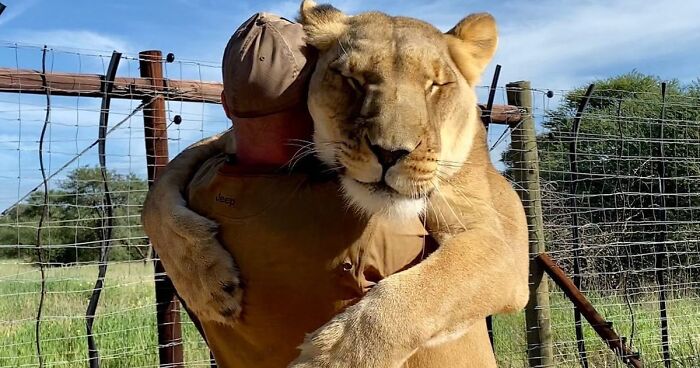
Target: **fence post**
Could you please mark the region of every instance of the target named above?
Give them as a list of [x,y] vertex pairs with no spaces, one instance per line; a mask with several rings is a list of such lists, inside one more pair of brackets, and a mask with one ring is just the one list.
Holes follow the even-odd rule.
[[[159,351],[159,359],[161,367],[183,367],[184,358],[183,353],[179,303],[172,283],[154,252],[155,282],[155,291],[157,314],[157,324]],[[165,101],[163,96],[145,97],[144,102],[151,102],[143,108],[144,126],[148,179],[149,187],[168,163],[167,125],[166,120]],[[164,88],[162,58],[162,51],[152,50],[139,52],[140,75],[151,83],[154,93]]]
[[529,367],[553,367],[553,349],[551,332],[549,298],[548,285],[542,269],[534,258],[538,254],[545,251],[545,246],[539,176],[539,167],[535,125],[532,108],[531,86],[529,81],[518,81],[506,85],[508,104],[518,106],[522,111],[522,120],[516,125],[511,126],[511,153],[515,155],[513,164],[514,180],[517,185],[517,191],[525,208],[528,223],[530,260],[530,296],[526,311],[526,320]]

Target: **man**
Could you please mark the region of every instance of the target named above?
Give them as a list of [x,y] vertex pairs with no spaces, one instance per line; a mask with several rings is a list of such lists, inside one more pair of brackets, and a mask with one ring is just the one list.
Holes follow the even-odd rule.
[[[202,322],[206,337],[218,365],[222,367],[284,367],[299,354],[296,349],[306,334],[313,331],[347,306],[361,298],[376,282],[421,260],[431,250],[425,244],[425,230],[417,217],[399,226],[377,216],[364,218],[348,210],[332,172],[320,166],[311,153],[289,143],[299,142],[303,146],[310,141],[312,123],[305,106],[307,80],[313,66],[313,56],[305,48],[301,26],[269,14],[256,14],[240,27],[229,41],[223,59],[223,105],[228,117],[234,121],[233,132],[198,143],[175,158],[149,193],[143,212],[144,227],[181,296]],[[222,154],[232,133],[235,139],[235,154]],[[236,266],[240,267],[240,282]]]

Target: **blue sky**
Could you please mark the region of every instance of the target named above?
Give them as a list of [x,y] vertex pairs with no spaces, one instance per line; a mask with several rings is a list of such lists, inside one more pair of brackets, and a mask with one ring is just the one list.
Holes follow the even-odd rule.
[[[331,3],[350,14],[368,10],[380,10],[391,14],[413,16],[430,22],[443,30],[448,29],[470,12],[487,11],[493,13],[500,25],[501,43],[496,62],[503,64],[503,80],[527,79],[544,88],[566,88],[594,77],[629,71],[634,68],[666,78],[695,79],[697,61],[700,26],[696,16],[700,13],[700,1],[670,0],[660,2],[629,0],[606,1],[602,0],[573,1],[569,0],[519,1],[459,1],[451,0],[419,1],[414,0],[384,1],[339,0]],[[223,47],[234,29],[254,11],[271,11],[290,17],[295,17],[299,1],[248,1],[240,0],[218,1],[150,0],[93,1],[87,0],[2,0],[9,7],[0,18],[0,39],[12,41],[87,49],[108,50],[115,49],[131,53],[154,48],[173,53],[184,58],[219,62]]]
[[[585,84],[593,79],[636,70],[669,79],[674,78],[689,82],[700,76],[697,67],[700,56],[700,0],[670,0],[659,2],[631,0],[489,1],[421,0],[379,1],[337,0],[332,4],[350,14],[368,10],[376,10],[423,19],[446,31],[470,12],[488,11],[496,17],[501,35],[499,49],[494,62],[502,65],[501,83],[527,78],[538,89],[564,90]],[[103,74],[112,49],[134,57],[140,50],[156,49],[174,53],[178,62],[167,66],[167,76],[219,81],[220,75],[218,67],[224,45],[239,24],[256,11],[268,11],[294,18],[300,1],[246,1],[122,0],[118,1],[58,0],[0,0],[8,7],[0,17],[0,67],[40,69],[41,51],[34,46],[46,44],[55,49],[49,56],[49,70]],[[0,93],[0,189],[0,208],[38,183],[37,142],[44,115],[44,97]],[[56,169],[96,138],[98,100],[87,98],[55,98],[49,135],[49,169]],[[218,106],[169,103],[169,115],[182,114],[184,123],[170,130],[172,155],[194,140],[225,128],[227,123]],[[108,139],[108,165],[122,171],[143,172],[142,124],[140,115],[136,115]],[[114,101],[110,123],[115,124],[139,103],[129,101]],[[125,60],[119,70],[119,75],[138,76],[137,63]],[[95,164],[97,154],[91,151],[75,165]],[[493,64],[485,73],[484,85],[490,80]],[[504,102],[501,93],[496,102]]]

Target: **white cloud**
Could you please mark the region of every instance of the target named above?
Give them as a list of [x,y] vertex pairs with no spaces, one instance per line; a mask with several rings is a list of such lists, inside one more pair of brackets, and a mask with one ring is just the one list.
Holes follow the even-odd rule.
[[[570,88],[572,83],[581,83],[597,70],[604,73],[613,68],[624,68],[628,71],[659,58],[676,55],[679,64],[691,63],[692,58],[687,56],[698,52],[695,46],[700,39],[700,23],[696,20],[700,11],[700,2],[695,1],[673,0],[662,2],[642,2],[630,0],[577,2],[569,1],[548,1],[535,4],[521,2],[505,4],[501,18],[501,44],[495,62],[503,65],[505,79],[530,79],[536,85],[552,88]],[[653,69],[662,70],[662,66]]]
[[130,52],[136,49],[134,45],[118,36],[101,34],[96,32],[84,30],[55,29],[57,30],[43,30],[39,31],[31,30],[19,30],[9,35],[9,39],[20,44],[55,47],[59,47],[63,49],[86,50],[102,52],[116,50],[122,52]]
[[[473,12],[486,11],[493,13],[499,23],[500,37],[499,50],[491,68],[485,73],[484,84],[488,83],[496,63],[503,65],[500,83],[516,80],[531,80],[534,86],[555,89],[569,89],[596,78],[613,75],[620,70],[627,71],[644,66],[642,72],[654,74],[679,70],[695,70],[694,55],[699,56],[700,26],[696,16],[700,13],[700,1],[670,0],[659,2],[631,0],[590,0],[584,1],[562,0],[489,2],[442,0],[428,2],[414,0],[400,3],[370,3],[358,4],[349,0],[352,9],[346,9],[342,1],[331,1],[337,8],[351,13],[357,10],[380,10],[392,15],[406,15],[427,21],[443,31],[450,29],[463,17]],[[673,59],[679,65],[673,68],[663,64],[663,59]],[[669,77],[689,77],[686,75],[670,75]]]
[[8,23],[17,18],[24,13],[36,3],[36,0],[25,0],[19,3],[7,4],[6,3],[7,7],[0,18],[0,26]]

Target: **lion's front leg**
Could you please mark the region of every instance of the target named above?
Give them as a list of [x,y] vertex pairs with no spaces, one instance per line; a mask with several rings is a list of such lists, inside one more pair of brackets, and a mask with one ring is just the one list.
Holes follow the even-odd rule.
[[289,366],[295,368],[333,368],[340,367],[363,368],[367,367],[386,368],[400,367],[416,350],[424,346],[436,345],[464,334],[472,323],[494,313],[522,308],[527,300],[527,276],[518,278],[517,274],[527,274],[527,261],[524,270],[516,269],[515,255],[510,247],[486,231],[477,230],[452,237],[425,261],[414,267],[383,280],[356,305],[348,309],[310,335],[301,348],[301,356]]

